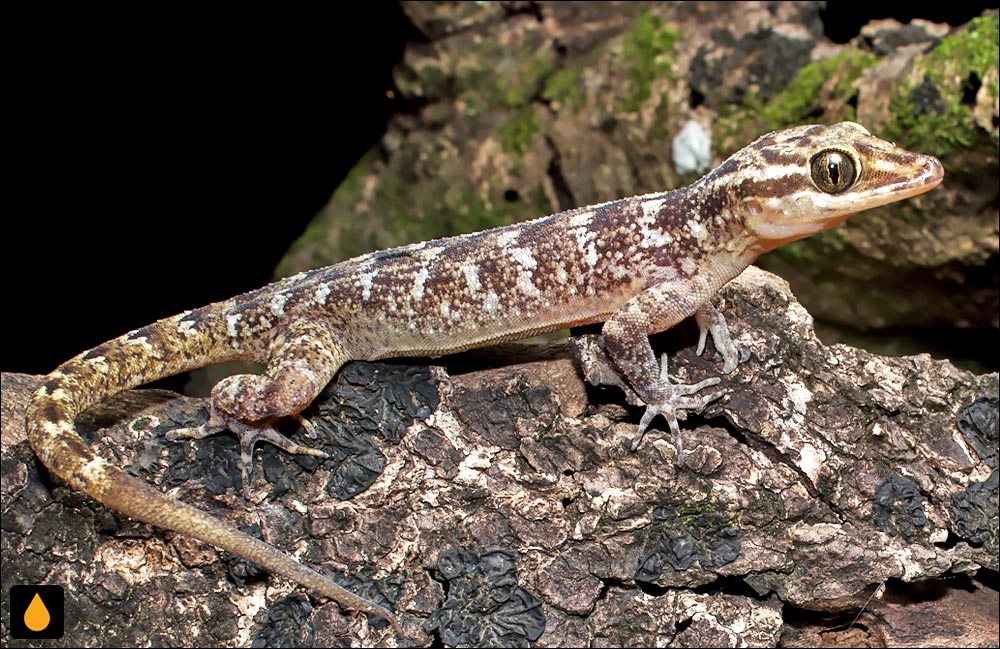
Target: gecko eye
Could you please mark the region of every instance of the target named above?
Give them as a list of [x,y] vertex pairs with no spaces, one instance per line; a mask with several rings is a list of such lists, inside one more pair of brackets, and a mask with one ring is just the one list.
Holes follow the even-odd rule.
[[835,194],[845,191],[853,185],[857,175],[855,164],[849,155],[841,151],[830,149],[817,154],[810,160],[810,167],[812,179],[816,186],[825,193]]

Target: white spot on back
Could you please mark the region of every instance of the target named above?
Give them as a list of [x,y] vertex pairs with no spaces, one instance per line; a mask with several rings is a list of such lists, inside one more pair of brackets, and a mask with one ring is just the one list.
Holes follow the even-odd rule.
[[327,284],[321,284],[316,290],[314,294],[314,300],[317,304],[326,305],[327,299],[331,292],[331,287]]
[[483,310],[489,313],[494,313],[497,309],[499,305],[499,297],[495,291],[489,291],[485,296],[483,302]]
[[537,297],[540,293],[539,289],[534,285],[532,273],[529,271],[524,271],[518,274],[517,283],[518,289],[527,296],[532,297]]
[[593,211],[603,207],[618,203],[622,203],[634,200],[639,200],[640,202],[653,199],[663,198],[667,192],[656,192],[652,193],[636,196],[625,199],[617,199],[600,203],[587,206],[580,209],[585,209]]
[[361,273],[359,276],[358,281],[363,290],[362,295],[363,300],[368,300],[371,296],[371,291],[374,279],[378,273],[377,269],[369,272]]
[[422,268],[414,275],[414,282],[411,291],[411,295],[415,301],[419,301],[423,299],[425,282],[429,276],[429,272],[427,268]]
[[196,332],[195,327],[195,322],[192,320],[179,320],[177,327],[177,332],[183,336],[188,336],[192,335]]
[[442,318],[446,320],[450,318],[450,301],[445,300],[440,303],[440,311]]
[[611,265],[608,269],[611,275],[617,279],[621,279],[627,277],[630,273],[629,269],[619,264],[616,263]]
[[471,261],[461,263],[460,270],[464,275],[470,292],[475,293],[479,291],[481,287],[481,284],[478,275],[478,269],[475,263]]
[[697,271],[697,263],[690,257],[685,257],[681,262],[681,268],[684,273],[689,276],[693,274]]
[[642,227],[640,231],[642,238],[639,245],[644,248],[653,248],[666,247],[672,244],[673,240],[670,234],[657,228]]
[[505,248],[516,241],[520,235],[520,230],[513,228],[496,233],[496,246],[501,249]]
[[695,219],[689,219],[687,223],[688,228],[692,235],[699,241],[701,241],[705,239],[707,235],[707,231],[703,224]]
[[226,316],[227,326],[227,332],[230,337],[235,338],[239,335],[237,327],[243,315],[238,314],[231,314]]
[[92,365],[96,365],[107,366],[107,358],[102,355],[100,356],[92,357],[87,360]]
[[568,222],[571,227],[589,226],[590,223],[594,216],[594,212],[589,210],[573,215]]
[[374,254],[369,253],[356,259],[356,263],[358,264],[358,270],[360,271],[365,269],[370,266],[375,262],[376,258]]
[[131,344],[140,345],[149,350],[153,350],[153,346],[148,342],[148,338],[145,336],[139,336],[139,337],[128,339],[127,342]]
[[584,227],[580,227],[572,230],[572,234],[576,237],[578,249],[582,253],[587,264],[592,267],[596,265],[598,258],[594,241],[596,238],[596,233]]
[[277,293],[272,298],[270,304],[270,310],[275,317],[280,317],[284,315],[284,306],[288,299],[288,295],[284,293]]
[[510,254],[516,263],[527,269],[533,269],[537,267],[537,263],[532,253],[529,249],[522,247],[510,249]]
[[432,261],[444,251],[444,247],[440,246],[429,246],[419,252],[420,256],[428,262]]
[[659,211],[666,199],[661,197],[659,198],[654,198],[641,201],[641,205],[644,215],[650,219],[654,218]]

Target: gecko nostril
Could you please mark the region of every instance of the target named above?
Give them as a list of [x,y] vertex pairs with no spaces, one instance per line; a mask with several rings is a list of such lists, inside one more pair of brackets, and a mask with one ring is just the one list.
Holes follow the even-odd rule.
[[925,177],[932,181],[939,181],[943,178],[944,172],[941,162],[936,158],[930,157],[923,164],[924,177]]

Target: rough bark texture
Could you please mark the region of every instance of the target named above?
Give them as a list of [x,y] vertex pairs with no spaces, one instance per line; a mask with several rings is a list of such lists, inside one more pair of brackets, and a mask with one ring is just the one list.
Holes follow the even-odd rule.
[[[268,446],[257,450],[252,503],[241,499],[237,442],[225,434],[188,444],[164,441],[161,432],[203,416],[204,402],[157,391],[130,392],[85,415],[79,426],[99,453],[187,501],[239,524],[258,525],[263,537],[372,598],[391,601],[400,613],[422,621],[448,645],[740,646],[745,645],[995,646],[997,642],[997,373],[976,376],[925,356],[887,358],[842,345],[825,346],[813,335],[812,320],[780,279],[752,268],[724,290],[719,301],[744,360],[721,384],[730,394],[687,421],[685,466],[678,468],[668,434],[651,431],[636,454],[627,452],[639,415],[614,388],[585,388],[567,343],[479,350],[426,368],[410,363],[348,365],[319,401],[314,416],[321,440],[302,440],[328,450],[334,459],[292,458]],[[63,644],[249,645],[254,642],[303,645],[394,644],[391,631],[299,594],[198,542],[126,521],[47,477],[23,440],[22,408],[33,379],[3,375],[2,542],[4,592],[15,583],[56,583],[67,587],[69,618]],[[694,355],[695,327],[687,323],[653,342],[671,355],[673,374],[694,381],[718,373],[720,362],[711,347],[701,359]]]

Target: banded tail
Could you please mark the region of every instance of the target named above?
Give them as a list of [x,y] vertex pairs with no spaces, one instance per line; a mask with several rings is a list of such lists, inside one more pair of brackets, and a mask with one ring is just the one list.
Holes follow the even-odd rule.
[[387,619],[399,633],[398,621],[388,610],[350,593],[327,577],[303,565],[284,552],[233,527],[206,512],[169,497],[95,455],[76,431],[75,419],[84,410],[129,389],[168,376],[217,363],[248,358],[249,348],[235,350],[226,334],[223,302],[203,309],[167,318],[102,344],[71,359],[49,374],[35,391],[26,409],[26,428],[29,444],[44,464],[67,483],[105,505],[136,520],[187,535],[244,558],[352,609]]

